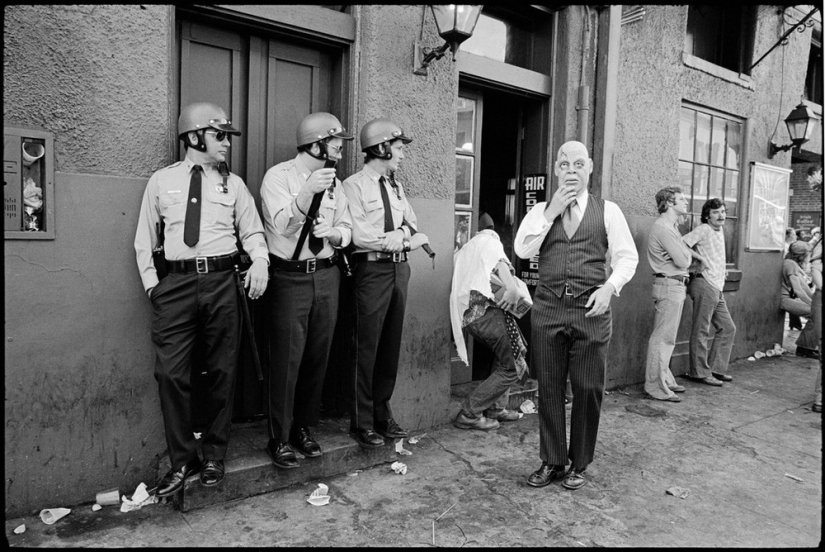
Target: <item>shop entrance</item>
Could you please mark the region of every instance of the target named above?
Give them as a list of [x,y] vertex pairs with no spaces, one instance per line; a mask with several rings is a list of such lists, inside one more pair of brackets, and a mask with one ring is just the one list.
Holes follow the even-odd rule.
[[[490,87],[466,85],[459,90],[457,121],[456,156],[455,245],[456,251],[478,231],[479,218],[483,212],[492,217],[507,256],[516,268],[518,276],[522,261],[513,252],[513,242],[518,226],[530,205],[525,201],[525,181],[529,176],[542,174],[546,169],[547,147],[547,99]],[[459,359],[454,346],[451,362],[451,385],[457,385],[485,379],[489,376],[494,356],[487,348],[468,339],[468,367]],[[529,343],[529,312],[519,323]]]

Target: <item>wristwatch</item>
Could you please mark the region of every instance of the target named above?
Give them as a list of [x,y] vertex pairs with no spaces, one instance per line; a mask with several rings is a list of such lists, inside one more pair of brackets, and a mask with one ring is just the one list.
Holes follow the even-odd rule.
[[410,241],[408,240],[403,240],[402,243],[403,247],[403,251],[408,252],[410,251]]

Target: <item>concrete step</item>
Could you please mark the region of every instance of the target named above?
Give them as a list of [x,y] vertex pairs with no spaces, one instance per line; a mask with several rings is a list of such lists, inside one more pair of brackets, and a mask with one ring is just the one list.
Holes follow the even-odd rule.
[[[537,381],[526,377],[525,379],[511,386],[507,408],[513,410],[520,411],[519,408],[524,401],[530,399],[534,404],[538,405],[538,388]],[[474,381],[466,383],[451,386],[451,395],[450,410],[451,416],[450,421],[457,415],[462,403],[466,396],[482,383],[482,381]]]
[[394,441],[385,439],[386,444],[382,447],[374,449],[361,448],[348,434],[349,420],[323,419],[312,435],[319,443],[324,454],[319,458],[306,458],[296,451],[300,467],[291,469],[281,469],[274,466],[265,448],[268,441],[266,421],[233,425],[229,448],[225,462],[225,478],[215,487],[202,486],[197,475],[186,479],[183,491],[177,494],[172,502],[182,511],[187,511],[273,491],[293,485],[360,470],[397,459]]

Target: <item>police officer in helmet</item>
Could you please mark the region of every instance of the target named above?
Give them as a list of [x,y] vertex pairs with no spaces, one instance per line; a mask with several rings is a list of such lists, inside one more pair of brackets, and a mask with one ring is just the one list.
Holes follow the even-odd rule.
[[354,400],[351,416],[350,434],[362,447],[372,448],[384,445],[383,437],[390,439],[404,438],[409,434],[394,420],[390,404],[396,380],[410,270],[407,260],[411,238],[417,229],[417,218],[405,195],[403,188],[395,179],[395,173],[404,157],[404,147],[412,141],[397,124],[385,117],[366,122],[360,133],[360,146],[365,155],[365,164],[362,170],[346,179],[343,184],[350,206],[355,265],[354,271],[357,313],[357,359]]
[[[243,280],[250,299],[258,299],[266,290],[268,260],[263,228],[253,199],[241,177],[218,168],[228,156],[231,135],[240,135],[221,108],[211,103],[199,102],[183,107],[178,122],[178,133],[186,149],[185,159],[154,173],[148,181],[143,197],[135,239],[136,258],[142,281],[152,306],[152,339],[156,354],[155,375],[158,385],[171,468],[158,483],[156,494],[160,497],[172,496],[181,489],[187,476],[200,472],[200,482],[206,486],[217,485],[224,477],[224,460],[229,438],[240,329],[239,298],[235,280],[235,267],[239,264],[236,236],[254,262]],[[203,459],[199,460],[191,417],[192,405],[191,378],[194,371],[208,373],[207,424],[201,444]],[[152,253],[162,240],[165,256],[164,267],[156,266]],[[204,346],[203,366],[193,366],[195,343]]]
[[261,190],[263,218],[269,250],[272,282],[269,295],[270,327],[272,331],[270,377],[268,398],[269,438],[267,449],[276,467],[289,469],[299,467],[295,451],[308,458],[322,456],[321,447],[312,436],[310,427],[317,425],[324,378],[338,312],[340,273],[336,264],[339,250],[351,242],[351,221],[347,200],[331,166],[341,159],[344,141],[352,140],[335,116],[324,111],[305,116],[297,127],[296,140],[298,151],[296,157],[273,166],[265,174]]

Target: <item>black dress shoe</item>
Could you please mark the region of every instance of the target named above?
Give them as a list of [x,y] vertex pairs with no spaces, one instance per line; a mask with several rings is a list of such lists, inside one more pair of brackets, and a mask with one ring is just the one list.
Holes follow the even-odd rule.
[[205,459],[201,466],[200,480],[203,485],[208,486],[216,485],[221,482],[224,477],[225,469],[223,460],[207,460]]
[[267,446],[267,450],[271,457],[274,465],[277,467],[285,469],[295,468],[300,467],[294,452],[288,443],[278,443],[275,441],[270,440]]
[[389,439],[405,438],[408,437],[408,432],[404,430],[391,418],[388,420],[375,422],[375,431],[381,435]]
[[291,447],[307,457],[318,457],[322,455],[322,452],[320,446],[312,437],[308,428],[304,427],[299,428],[295,428],[291,431],[290,444]]
[[810,358],[819,359],[820,357],[819,351],[803,347],[797,346],[795,355],[802,357]]
[[365,448],[377,448],[383,446],[385,443],[381,436],[371,429],[359,429],[351,428],[349,435],[361,446]]
[[564,476],[565,468],[563,465],[551,465],[547,462],[543,462],[540,468],[529,476],[527,480],[527,484],[534,487],[544,487],[550,484],[551,482]]
[[586,468],[578,469],[571,466],[571,467],[565,475],[562,481],[562,486],[567,489],[572,490],[578,489],[585,485],[586,481],[585,476]]
[[726,374],[716,373],[712,373],[712,376],[721,381],[726,382],[730,382],[733,380],[732,376]]
[[177,470],[173,469],[169,470],[157,485],[156,496],[161,498],[173,495],[182,489],[186,478],[196,473],[200,470],[201,463],[196,457]]

